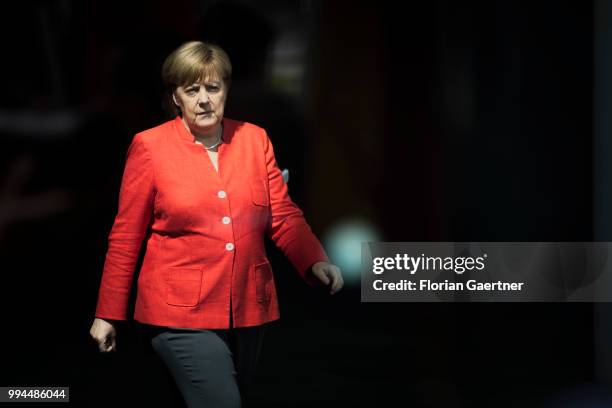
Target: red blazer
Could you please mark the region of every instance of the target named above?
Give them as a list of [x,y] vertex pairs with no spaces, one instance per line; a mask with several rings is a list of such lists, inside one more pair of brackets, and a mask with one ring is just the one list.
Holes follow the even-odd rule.
[[127,306],[135,268],[142,243],[146,242],[146,250],[138,280],[134,320],[152,325],[192,328],[229,328],[231,310],[234,327],[253,326],[275,320],[280,317],[272,269],[265,252],[264,239],[266,235],[276,244],[310,286],[318,285],[318,280],[308,271],[315,262],[329,260],[322,246],[303,217],[302,211],[293,203],[276,162],[272,145],[264,129],[249,123],[224,118],[223,143],[218,147],[218,173],[203,146],[194,142],[194,138],[178,117],[135,135],[129,148],[120,190],[118,210],[110,234],[95,314],[99,318],[126,320]]

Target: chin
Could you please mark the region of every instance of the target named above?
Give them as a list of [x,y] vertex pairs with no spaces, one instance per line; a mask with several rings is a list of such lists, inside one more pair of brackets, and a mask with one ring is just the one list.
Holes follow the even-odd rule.
[[213,115],[209,117],[198,117],[196,121],[197,124],[204,126],[209,126],[217,124],[219,121],[217,117],[218,116]]

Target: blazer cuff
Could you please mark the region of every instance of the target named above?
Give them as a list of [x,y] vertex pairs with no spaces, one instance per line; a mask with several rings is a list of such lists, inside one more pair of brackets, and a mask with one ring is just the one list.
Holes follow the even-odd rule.
[[114,294],[114,296],[108,293],[107,290],[102,290],[99,297],[95,312],[95,317],[113,320],[127,320],[127,306],[128,300],[121,296],[123,294]]

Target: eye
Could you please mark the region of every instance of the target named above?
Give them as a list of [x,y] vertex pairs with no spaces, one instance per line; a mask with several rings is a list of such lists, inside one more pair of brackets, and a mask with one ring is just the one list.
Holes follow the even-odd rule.
[[187,95],[193,95],[198,92],[198,87],[189,87],[191,88],[187,88],[185,91]]
[[219,87],[215,85],[207,85],[206,88],[208,92],[215,92],[219,91]]

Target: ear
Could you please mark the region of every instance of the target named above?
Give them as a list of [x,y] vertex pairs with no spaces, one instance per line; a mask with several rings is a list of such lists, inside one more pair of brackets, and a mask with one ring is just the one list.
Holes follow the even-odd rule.
[[172,94],[172,98],[175,104],[175,105],[180,107],[180,106],[177,101],[175,94],[175,91],[173,91]]

